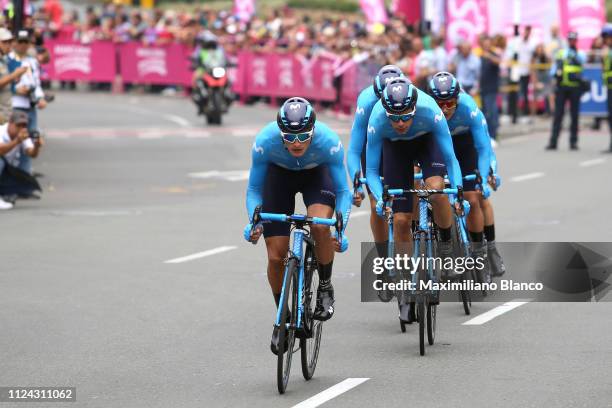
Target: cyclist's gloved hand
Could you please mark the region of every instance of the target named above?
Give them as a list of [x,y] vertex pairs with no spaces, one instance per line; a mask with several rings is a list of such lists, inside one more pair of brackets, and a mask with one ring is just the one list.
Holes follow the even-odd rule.
[[489,188],[488,184],[483,184],[482,189],[482,194],[485,199],[489,198],[489,197],[491,193],[490,186]]
[[336,252],[344,252],[348,249],[349,243],[348,239],[344,233],[342,233],[340,237],[341,241],[339,244],[337,238],[337,234],[334,234],[334,240],[335,248]]
[[385,204],[383,200],[378,200],[376,206],[376,212],[378,215],[382,217],[384,214]]
[[[248,242],[257,243],[257,242],[263,231],[263,225],[261,224],[257,224],[254,229],[252,225],[254,224],[250,223],[245,226],[243,233],[244,239]],[[251,235],[251,231],[253,231],[253,235]]]

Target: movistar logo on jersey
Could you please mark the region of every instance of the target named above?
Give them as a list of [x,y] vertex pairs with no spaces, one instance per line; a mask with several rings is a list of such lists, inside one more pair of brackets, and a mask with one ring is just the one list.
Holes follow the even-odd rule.
[[436,123],[440,121],[444,118],[444,116],[442,112],[439,112],[441,113],[435,115],[434,118],[434,123]]
[[330,155],[334,155],[334,154],[339,152],[342,148],[342,143],[339,141],[337,145],[330,148]]
[[356,114],[360,114],[363,115],[365,112],[364,108],[358,106],[356,109]]
[[263,147],[259,146],[256,145],[256,142],[254,142],[252,147],[254,152],[255,152],[259,153],[263,155],[264,154],[264,150]]
[[470,116],[471,118],[475,118],[478,114],[478,110],[474,110],[470,112]]
[[368,126],[367,131],[369,133],[375,133],[376,131],[374,126]]

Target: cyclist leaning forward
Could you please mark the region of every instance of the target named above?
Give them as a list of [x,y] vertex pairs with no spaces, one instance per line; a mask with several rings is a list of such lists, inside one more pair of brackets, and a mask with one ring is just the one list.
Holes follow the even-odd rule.
[[[301,192],[309,217],[331,218],[335,207],[342,215],[344,228],[346,228],[351,206],[351,194],[347,183],[343,147],[338,135],[322,122],[317,122],[314,110],[308,101],[298,96],[287,100],[279,110],[276,121],[271,122],[259,132],[252,147],[252,163],[247,191],[247,210],[250,221],[244,231],[245,239],[256,244],[263,232],[268,256],[268,280],[278,308],[282,286],[284,260],[288,251],[290,230],[289,224],[277,222],[265,222],[252,228],[252,216],[257,206],[262,206],[262,212],[292,214],[295,209],[295,194]],[[318,265],[319,283],[314,319],[326,321],[333,316],[334,294],[331,278],[334,251],[343,252],[348,248],[348,242],[343,233],[339,242],[331,236],[329,226],[313,225],[310,230],[316,244],[315,249]],[[270,350],[276,354],[278,349],[278,327],[274,326]]]
[[[428,85],[428,92],[435,100],[445,115],[451,135],[455,154],[459,162],[463,175],[473,174],[477,170],[484,181],[480,187],[481,191],[476,191],[476,181],[464,181],[463,185],[465,197],[470,204],[470,210],[467,219],[467,223],[471,244],[472,256],[487,259],[484,269],[480,271],[482,282],[490,282],[491,276],[501,276],[504,272],[504,266],[494,241],[494,227],[492,217],[492,208],[489,201],[490,190],[486,182],[496,183],[494,178],[490,178],[490,170],[494,156],[484,116],[470,95],[461,91],[460,84],[454,76],[447,72],[439,72],[433,76]],[[487,244],[484,240],[486,220],[491,222],[487,227]],[[485,216],[485,212],[490,213],[490,220]]]
[[[420,163],[427,189],[444,189],[444,176],[447,172],[452,186],[462,191],[462,180],[460,167],[453,150],[452,140],[445,117],[435,101],[427,94],[419,90],[405,78],[395,78],[387,84],[379,102],[375,106],[370,117],[368,127],[366,159],[366,176],[370,190],[377,201],[376,210],[381,217],[389,208],[383,209],[382,193],[383,189],[379,172],[380,160],[384,159],[382,165],[386,184],[391,188],[412,189],[414,182],[414,162]],[[394,237],[397,254],[411,254],[412,240],[413,195],[395,197],[392,206],[394,217]],[[435,222],[439,228],[438,252],[441,258],[452,257],[451,228],[453,216],[447,195],[438,194],[430,196]],[[407,322],[413,321],[413,315],[404,299],[400,299],[400,320]],[[453,203],[456,211],[461,211],[462,192]],[[451,274],[451,270],[442,270],[445,275]]]
[[[373,79],[373,84],[361,91],[357,100],[357,105],[354,122],[352,126],[350,140],[347,155],[347,166],[349,175],[352,179],[357,173],[362,174],[365,178],[367,132],[368,122],[374,107],[379,100],[388,82],[395,78],[403,76],[401,69],[394,65],[386,65],[381,68]],[[370,224],[378,256],[384,258],[387,254],[388,234],[387,225],[384,220],[376,214],[376,201],[370,192],[369,197],[371,211]],[[360,187],[359,191],[354,191],[353,198],[353,204],[359,207],[363,199],[363,192]],[[382,167],[378,170],[382,173]]]

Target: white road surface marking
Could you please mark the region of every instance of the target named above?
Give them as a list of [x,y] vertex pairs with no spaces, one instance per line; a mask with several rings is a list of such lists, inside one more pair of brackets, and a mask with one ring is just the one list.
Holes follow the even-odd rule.
[[223,179],[229,181],[241,181],[248,180],[249,176],[249,170],[237,170],[223,171],[213,170],[211,171],[201,172],[197,172],[189,173],[188,176],[194,178],[203,179],[214,178],[218,178]]
[[180,116],[172,114],[167,114],[163,115],[164,118],[177,124],[182,127],[192,127],[191,123],[186,119]]
[[530,303],[527,301],[510,301],[512,302],[507,302],[490,310],[467,321],[462,324],[464,325],[481,325],[501,315],[525,304]]
[[235,137],[254,137],[257,133],[257,131],[253,129],[238,129],[238,128],[231,131],[231,135]]
[[588,167],[597,165],[602,164],[606,162],[606,159],[602,158],[596,158],[598,159],[587,160],[580,163],[579,164],[580,167]]
[[214,255],[233,250],[237,248],[236,246],[222,246],[213,249],[193,254],[186,256],[165,261],[164,263],[169,264],[175,264],[182,263]]
[[532,173],[525,174],[523,175],[515,176],[511,178],[510,179],[511,182],[520,182],[528,180],[540,178],[546,175],[542,172],[534,172]]
[[347,378],[347,379],[325,390],[302,402],[292,407],[295,408],[314,408],[319,406],[343,393],[344,393],[357,386],[369,380],[369,378]]

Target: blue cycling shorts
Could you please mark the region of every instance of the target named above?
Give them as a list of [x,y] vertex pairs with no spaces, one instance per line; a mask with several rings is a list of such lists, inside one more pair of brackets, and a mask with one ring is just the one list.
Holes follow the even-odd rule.
[[[297,171],[285,169],[271,163],[267,169],[263,192],[262,212],[286,214],[293,214],[295,210],[295,196],[298,192],[302,194],[303,200],[306,207],[315,204],[323,204],[335,209],[335,188],[327,166],[321,165],[311,169]],[[290,236],[290,224],[278,222],[264,221],[264,237],[279,236]]]

